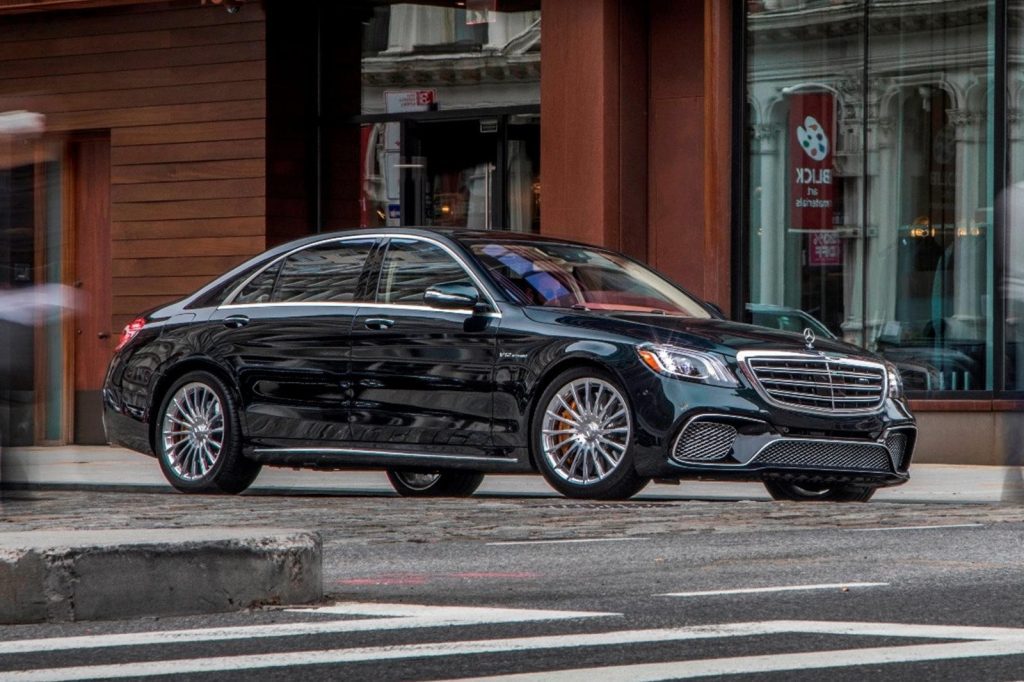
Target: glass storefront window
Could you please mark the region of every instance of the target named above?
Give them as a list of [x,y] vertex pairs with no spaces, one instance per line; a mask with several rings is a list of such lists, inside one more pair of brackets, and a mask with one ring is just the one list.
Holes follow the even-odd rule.
[[1005,381],[1007,390],[1024,391],[1024,0],[1008,0],[1007,44],[1008,60],[1006,118],[1008,149],[1008,187],[1003,196],[1000,205],[1004,207],[1004,220],[1006,227],[1006,249],[1003,255],[1004,275],[1002,293],[1005,298],[1006,313],[1003,328],[1005,344]]
[[994,390],[993,275],[993,123],[990,102],[994,88],[993,4],[938,0],[926,3],[861,0],[822,2],[768,0],[748,3],[746,28],[748,137],[746,157],[748,183],[749,310],[764,322],[809,316],[825,325],[832,334],[882,355],[898,365],[909,389],[930,392]]
[[534,231],[538,227],[539,199],[540,3],[532,10],[526,2],[522,11],[508,12],[437,4],[401,3],[377,6],[364,24],[361,69],[362,144],[361,149],[361,221],[363,225],[420,225]]

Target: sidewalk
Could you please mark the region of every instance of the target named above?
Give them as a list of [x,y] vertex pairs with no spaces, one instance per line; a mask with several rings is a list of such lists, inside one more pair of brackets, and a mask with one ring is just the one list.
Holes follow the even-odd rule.
[[[166,482],[155,459],[123,449],[97,446],[65,446],[21,448],[4,451],[1,460],[3,485],[12,489],[37,488],[67,488],[169,493],[174,491]],[[891,502],[999,503],[1007,470],[1003,467],[929,464],[920,464],[911,467],[911,481],[904,486],[883,489],[872,499]],[[265,467],[248,494],[284,494],[288,493],[334,495],[392,495],[393,490],[382,472],[322,471],[281,469]],[[725,483],[701,481],[684,481],[680,486],[651,484],[639,495],[638,499],[770,499],[760,483]],[[540,476],[496,475],[487,477],[477,495],[519,495],[553,497],[558,496]]]

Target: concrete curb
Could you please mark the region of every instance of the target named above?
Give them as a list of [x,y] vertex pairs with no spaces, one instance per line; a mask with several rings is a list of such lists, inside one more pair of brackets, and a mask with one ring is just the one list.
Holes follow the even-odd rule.
[[322,598],[322,544],[318,533],[278,528],[178,528],[166,529],[0,532],[0,624],[52,622],[225,612],[263,604],[294,604],[315,602]]

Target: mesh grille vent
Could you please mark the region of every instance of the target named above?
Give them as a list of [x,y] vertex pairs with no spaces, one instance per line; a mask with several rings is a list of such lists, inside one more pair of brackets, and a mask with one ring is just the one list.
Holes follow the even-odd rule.
[[888,472],[893,469],[889,454],[885,447],[878,444],[863,444],[839,442],[782,440],[770,444],[754,459],[758,463],[786,467],[836,469]]
[[906,465],[905,460],[907,441],[907,435],[904,433],[897,432],[889,435],[886,439],[885,444],[891,455],[893,462],[895,462],[899,470],[906,470]]
[[737,432],[733,426],[727,424],[707,421],[690,422],[678,439],[673,454],[674,458],[681,461],[715,461],[725,459],[731,451]]

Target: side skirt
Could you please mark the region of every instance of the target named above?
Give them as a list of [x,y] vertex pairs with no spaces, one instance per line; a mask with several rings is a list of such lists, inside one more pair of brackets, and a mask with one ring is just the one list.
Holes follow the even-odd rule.
[[533,471],[528,461],[523,461],[515,457],[455,455],[368,449],[299,447],[295,448],[274,448],[258,447],[245,451],[248,458],[266,465],[299,468],[338,469],[377,469],[395,467],[460,469],[491,473],[512,473]]

